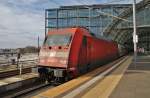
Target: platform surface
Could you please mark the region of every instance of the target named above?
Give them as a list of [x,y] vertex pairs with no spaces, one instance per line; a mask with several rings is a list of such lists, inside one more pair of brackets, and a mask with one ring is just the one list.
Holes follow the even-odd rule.
[[119,67],[110,74],[106,76],[105,77],[104,79],[94,84],[90,87],[83,91],[79,94],[74,97],[69,97],[72,98],[109,98],[150,98],[150,57],[137,57],[137,62],[135,63],[134,64],[133,59],[131,59],[125,62]]
[[136,64],[133,63],[129,66],[124,75],[119,83],[113,91],[111,95],[110,94],[109,98],[150,98],[150,57],[138,57],[137,60]]

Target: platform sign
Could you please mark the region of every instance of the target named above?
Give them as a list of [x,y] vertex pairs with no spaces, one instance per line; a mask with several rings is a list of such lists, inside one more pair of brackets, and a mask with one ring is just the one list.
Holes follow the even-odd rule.
[[138,35],[134,36],[133,37],[133,41],[134,43],[138,43]]

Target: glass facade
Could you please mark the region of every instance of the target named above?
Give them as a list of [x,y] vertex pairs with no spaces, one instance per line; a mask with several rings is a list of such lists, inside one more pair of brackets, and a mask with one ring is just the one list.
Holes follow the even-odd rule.
[[93,5],[89,6],[90,8],[90,9],[83,5],[84,6],[63,6],[59,8],[55,9],[47,9],[46,12],[46,31],[48,31],[48,29],[60,28],[73,27],[80,26],[85,27],[89,29],[90,29],[91,33],[93,33],[98,37],[104,34],[103,33],[103,32],[108,25],[113,21],[113,18],[108,16],[104,15],[103,14],[98,12],[99,11],[107,13],[118,16],[119,15],[125,10],[131,6],[132,5],[126,4],[122,4],[124,5],[118,4],[116,5]]
[[[144,0],[142,1],[138,4],[137,5],[136,18],[137,16],[136,22],[137,20],[137,31],[138,39],[137,50],[139,53],[142,52],[145,54],[150,54],[150,17],[149,19],[150,15],[150,7],[149,2],[150,0]],[[121,14],[123,15],[119,16],[122,17],[130,21],[130,22],[123,21],[121,20],[117,20],[113,21],[113,23],[109,25],[109,28],[104,32],[106,33],[105,36],[111,38],[113,40],[117,41],[117,42],[127,46],[128,47],[132,48],[133,50],[133,36],[132,38],[133,30],[133,25],[132,20],[133,22],[132,15],[132,8],[129,8],[128,10]]]

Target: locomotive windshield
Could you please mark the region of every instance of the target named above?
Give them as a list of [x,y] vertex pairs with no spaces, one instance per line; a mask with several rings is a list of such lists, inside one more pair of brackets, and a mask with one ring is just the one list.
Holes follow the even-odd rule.
[[52,46],[56,46],[65,45],[69,45],[69,44],[71,41],[71,34],[52,34],[54,35],[49,35],[46,40],[45,43],[45,45]]

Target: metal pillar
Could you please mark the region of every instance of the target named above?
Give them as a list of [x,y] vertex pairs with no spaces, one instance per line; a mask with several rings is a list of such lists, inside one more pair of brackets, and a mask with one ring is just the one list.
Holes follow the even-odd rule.
[[90,31],[91,21],[91,8],[89,6],[88,10],[89,8],[89,29]]
[[22,75],[22,66],[23,68],[22,62],[19,66],[19,74]]
[[46,39],[47,29],[47,10],[45,10],[45,37]]
[[134,27],[133,32],[133,37],[134,51],[134,63],[136,63],[137,51],[137,36],[136,31],[137,33],[136,26],[136,0],[133,0],[133,29]]
[[38,37],[38,57],[39,55],[40,46],[39,39],[39,35]]

